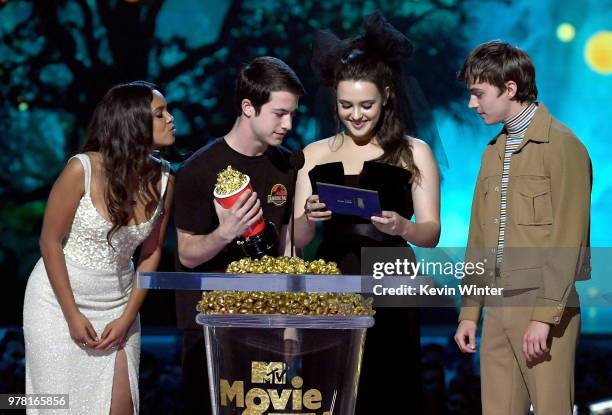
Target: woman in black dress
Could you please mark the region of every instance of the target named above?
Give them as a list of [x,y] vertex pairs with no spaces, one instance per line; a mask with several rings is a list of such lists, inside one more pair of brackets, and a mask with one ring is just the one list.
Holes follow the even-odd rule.
[[[433,152],[428,144],[416,137],[409,106],[410,102],[401,74],[401,63],[412,54],[412,45],[406,37],[395,29],[378,13],[365,18],[365,35],[351,40],[340,40],[328,32],[317,32],[314,43],[313,67],[322,83],[332,88],[335,95],[336,117],[343,130],[333,136],[310,144],[304,150],[305,164],[298,174],[295,205],[295,238],[297,247],[304,247],[314,238],[316,222],[322,222],[323,236],[316,257],[336,261],[344,274],[360,274],[361,247],[399,246],[411,249],[409,244],[430,248],[437,244],[440,232],[439,211],[440,207],[439,174]],[[358,395],[357,413],[421,414],[421,388],[419,316],[417,308],[377,308],[374,327],[368,330]],[[322,182],[378,190],[383,213],[368,220],[351,216],[332,214],[317,197],[316,182]]]

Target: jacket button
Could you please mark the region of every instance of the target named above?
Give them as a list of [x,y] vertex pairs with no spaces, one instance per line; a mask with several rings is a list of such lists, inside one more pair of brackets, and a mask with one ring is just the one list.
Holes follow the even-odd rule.
[[499,219],[497,218],[496,218],[492,221],[496,224],[500,223],[499,222]]
[[500,190],[500,187],[498,186],[497,186],[493,189],[497,192],[501,191]]

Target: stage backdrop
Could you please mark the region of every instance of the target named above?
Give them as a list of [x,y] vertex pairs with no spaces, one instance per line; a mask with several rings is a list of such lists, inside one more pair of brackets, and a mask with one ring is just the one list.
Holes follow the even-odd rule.
[[[439,160],[442,166],[442,235],[439,246],[460,247],[466,242],[471,198],[482,150],[499,127],[484,127],[475,114],[467,109],[468,91],[455,77],[465,56],[475,45],[493,39],[504,39],[525,49],[536,63],[539,97],[555,116],[575,131],[589,149],[595,174],[592,199],[592,246],[612,246],[609,227],[612,165],[609,161],[608,125],[612,117],[612,0],[560,1],[464,1],[428,0],[358,1],[348,0],[306,1],[257,0],[235,1],[191,0],[62,0],[51,2],[0,0],[0,124],[2,132],[0,143],[0,265],[3,273],[0,325],[20,325],[23,293],[27,276],[38,257],[38,237],[46,198],[53,182],[69,156],[78,151],[92,109],[107,89],[116,83],[139,79],[155,82],[166,95],[178,129],[176,146],[165,156],[178,165],[193,150],[230,129],[234,116],[232,104],[233,80],[241,64],[258,55],[276,55],[291,65],[302,79],[308,93],[301,102],[293,133],[286,144],[294,150],[335,132],[330,96],[318,86],[309,65],[312,35],[317,29],[330,29],[342,37],[358,35],[363,16],[379,8],[397,28],[408,34],[417,48],[410,67],[432,107],[444,147]],[[611,313],[606,308],[588,307],[585,314],[585,330],[592,332],[612,331]],[[588,296],[612,291],[610,280],[603,272],[582,294]],[[171,268],[173,240],[169,237],[164,267]]]

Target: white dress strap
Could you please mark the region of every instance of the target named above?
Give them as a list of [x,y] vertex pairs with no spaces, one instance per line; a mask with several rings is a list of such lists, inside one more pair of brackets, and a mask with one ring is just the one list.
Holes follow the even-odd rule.
[[162,164],[161,190],[160,199],[164,198],[170,173],[171,171],[171,166],[169,162],[165,160],[161,160]]
[[79,159],[83,166],[85,171],[84,179],[85,183],[85,193],[88,194],[90,193],[91,175],[91,165],[90,160],[88,155],[84,154],[81,153],[73,156],[69,159],[75,158]]

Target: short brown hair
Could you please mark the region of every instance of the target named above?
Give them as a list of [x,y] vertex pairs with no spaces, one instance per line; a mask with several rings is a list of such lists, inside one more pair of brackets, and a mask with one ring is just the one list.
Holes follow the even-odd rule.
[[270,100],[270,93],[278,91],[287,91],[300,97],[304,95],[305,91],[301,82],[293,70],[284,62],[278,58],[267,56],[256,58],[251,62],[243,67],[239,74],[236,82],[235,95],[235,107],[239,115],[242,113],[241,103],[243,99],[249,99],[255,109],[255,113],[259,114],[261,107]]
[[538,93],[535,81],[535,68],[529,56],[519,48],[502,41],[495,40],[480,45],[470,53],[466,59],[457,78],[469,84],[481,82],[486,82],[498,88],[502,91],[506,90],[505,83],[513,80],[517,86],[516,100],[520,102],[532,102],[536,100]]

